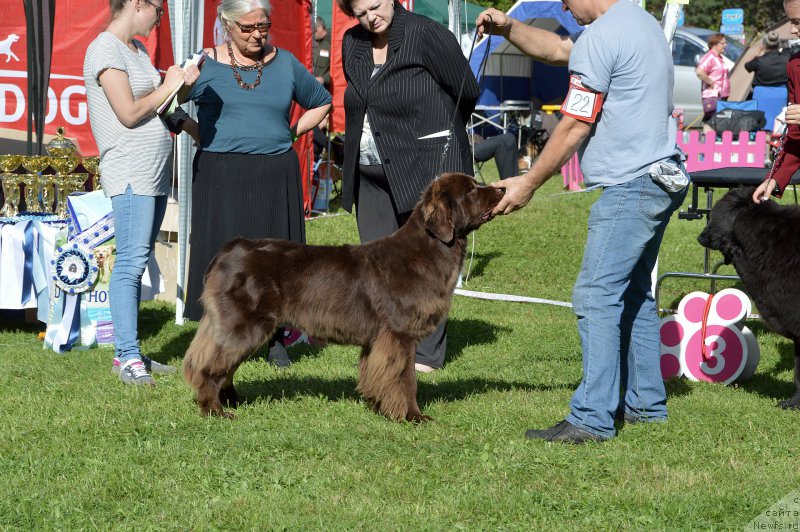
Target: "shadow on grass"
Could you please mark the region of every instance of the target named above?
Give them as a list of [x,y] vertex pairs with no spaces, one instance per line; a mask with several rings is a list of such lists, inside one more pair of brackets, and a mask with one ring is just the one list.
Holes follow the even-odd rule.
[[483,275],[487,267],[492,260],[500,257],[503,254],[499,252],[492,252],[488,253],[476,253],[472,259],[472,263],[470,264],[469,252],[465,262],[465,266],[469,265],[469,279],[478,278]]
[[668,399],[685,396],[691,394],[692,390],[691,385],[683,378],[672,378],[664,382]]
[[465,348],[471,345],[482,345],[494,343],[497,338],[499,332],[511,332],[510,328],[499,326],[482,320],[472,319],[459,319],[449,318],[447,326],[447,345],[446,363],[450,363],[457,359],[462,355]]
[[[356,391],[357,377],[347,378],[293,377],[286,375],[267,381],[236,381],[235,386],[241,401],[240,406],[255,402],[262,399],[266,400],[283,398],[292,399],[299,397],[323,397],[330,401],[358,401],[362,396]],[[551,384],[534,384],[527,382],[517,382],[478,378],[470,378],[434,383],[418,382],[418,402],[423,411],[427,404],[440,401],[447,402],[458,401],[477,394],[489,392],[519,390],[544,392],[553,390],[574,389],[580,383],[574,382]]]

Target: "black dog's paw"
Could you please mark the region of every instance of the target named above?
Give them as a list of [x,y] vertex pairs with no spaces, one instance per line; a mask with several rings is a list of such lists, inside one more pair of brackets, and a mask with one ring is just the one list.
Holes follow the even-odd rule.
[[796,394],[787,400],[779,403],[778,406],[783,409],[800,409],[800,394]]

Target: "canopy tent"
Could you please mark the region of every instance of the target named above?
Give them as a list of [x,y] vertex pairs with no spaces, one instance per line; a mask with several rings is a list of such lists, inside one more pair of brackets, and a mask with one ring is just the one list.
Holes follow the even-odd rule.
[[[542,103],[561,102],[565,96],[568,83],[568,73],[566,67],[557,67],[533,60],[503,38],[498,36],[491,36],[491,45],[484,72],[478,79],[482,89],[478,102],[478,106],[497,106],[508,100],[525,101],[536,100]],[[519,0],[506,14],[531,26],[555,32],[561,35],[568,35],[583,29],[575,21],[571,14],[562,10],[562,2],[549,0]],[[475,47],[470,64],[477,78],[480,66],[489,45],[490,40],[487,35]]]

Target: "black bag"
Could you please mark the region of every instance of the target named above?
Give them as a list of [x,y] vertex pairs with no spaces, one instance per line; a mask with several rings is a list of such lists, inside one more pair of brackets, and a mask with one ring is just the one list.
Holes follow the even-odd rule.
[[762,130],[766,123],[764,112],[756,110],[748,111],[728,108],[718,112],[709,120],[707,124],[718,133],[725,131],[731,131],[735,133],[742,131],[746,131],[750,132]]

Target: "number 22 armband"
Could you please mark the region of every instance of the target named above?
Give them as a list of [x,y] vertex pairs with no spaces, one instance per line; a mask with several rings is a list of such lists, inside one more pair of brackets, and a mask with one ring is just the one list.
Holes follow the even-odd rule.
[[561,107],[561,113],[572,118],[586,122],[591,123],[595,122],[603,104],[603,94],[590,90],[582,84],[580,77],[571,74],[569,89],[566,98]]

